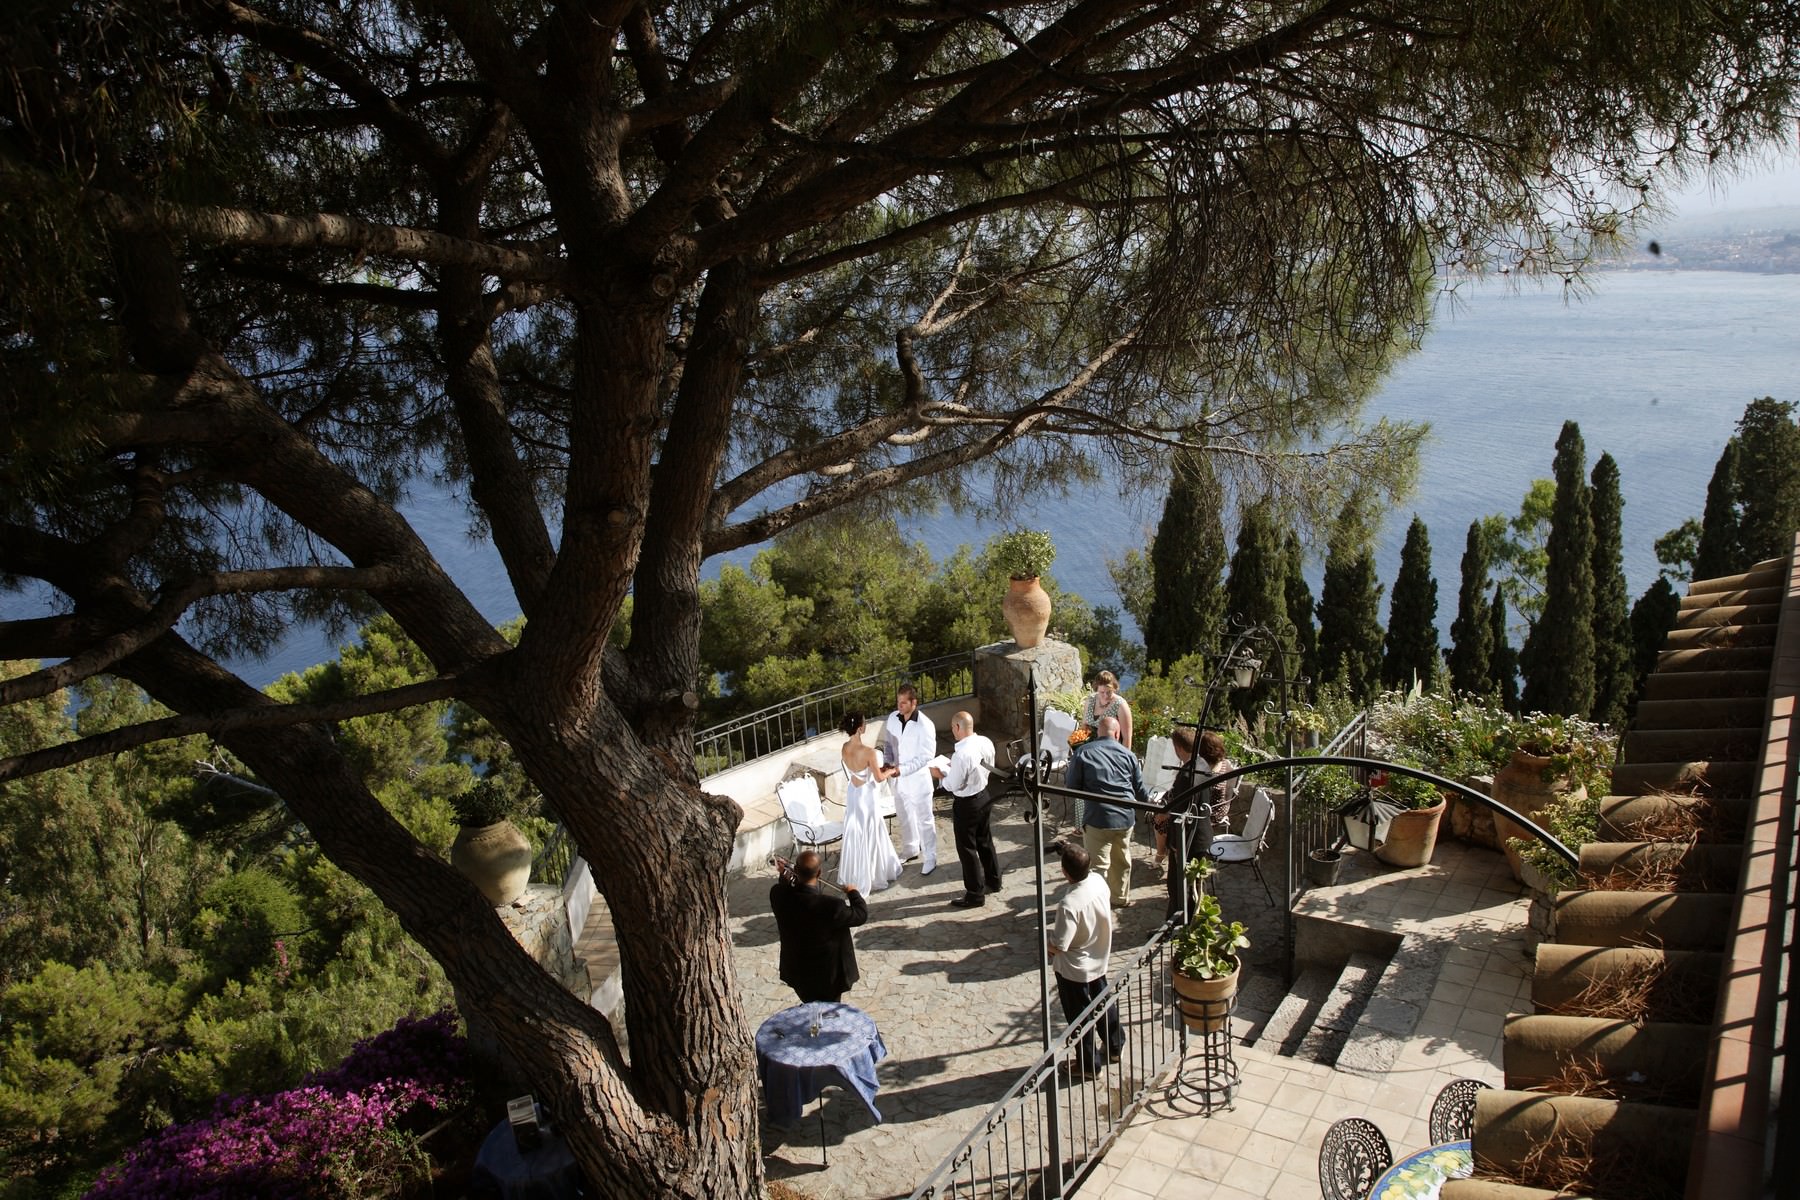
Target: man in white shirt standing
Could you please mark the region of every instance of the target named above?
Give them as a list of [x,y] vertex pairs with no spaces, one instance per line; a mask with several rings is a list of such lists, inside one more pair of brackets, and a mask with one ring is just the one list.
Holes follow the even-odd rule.
[[[1063,893],[1055,921],[1048,935],[1048,949],[1056,974],[1059,1001],[1066,1020],[1072,1021],[1096,998],[1105,994],[1113,928],[1113,915],[1107,883],[1100,875],[1090,873],[1087,850],[1065,842],[1059,851],[1063,871],[1071,886]],[[1109,1005],[1090,1037],[1084,1037],[1078,1047],[1080,1071],[1093,1072],[1100,1064],[1099,1038],[1104,1029],[1108,1061],[1116,1059],[1126,1042],[1115,1005]]]
[[990,739],[975,732],[972,714],[965,711],[956,713],[950,726],[956,747],[946,769],[931,768],[931,773],[954,798],[953,811],[954,842],[962,872],[965,893],[950,902],[954,907],[967,908],[985,904],[987,895],[1001,891],[1001,874],[990,829],[990,815],[993,797],[990,791],[990,775],[995,763],[995,749]]
[[922,858],[921,874],[930,875],[937,865],[937,838],[932,809],[933,778],[927,767],[936,752],[936,730],[930,719],[919,709],[916,689],[909,682],[898,687],[896,709],[888,718],[884,727],[885,761],[898,771],[894,786],[901,845],[898,853],[903,861]]

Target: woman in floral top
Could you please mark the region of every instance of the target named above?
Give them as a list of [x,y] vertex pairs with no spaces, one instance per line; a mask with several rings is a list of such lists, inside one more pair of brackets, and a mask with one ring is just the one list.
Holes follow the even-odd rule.
[[1118,691],[1118,679],[1111,671],[1101,670],[1094,678],[1094,691],[1083,700],[1082,724],[1091,728],[1097,727],[1100,720],[1110,715],[1119,721],[1119,741],[1128,748],[1132,748],[1132,717],[1129,705]]

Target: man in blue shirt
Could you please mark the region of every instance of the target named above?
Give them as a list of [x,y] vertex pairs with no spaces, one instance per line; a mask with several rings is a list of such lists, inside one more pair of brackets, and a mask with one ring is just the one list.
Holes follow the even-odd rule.
[[[1075,747],[1064,774],[1066,787],[1100,796],[1150,803],[1138,758],[1117,739],[1119,722],[1109,715],[1099,722],[1095,736]],[[1083,841],[1095,873],[1106,877],[1111,907],[1122,908],[1129,903],[1130,875],[1129,844],[1136,816],[1130,806],[1085,799]]]

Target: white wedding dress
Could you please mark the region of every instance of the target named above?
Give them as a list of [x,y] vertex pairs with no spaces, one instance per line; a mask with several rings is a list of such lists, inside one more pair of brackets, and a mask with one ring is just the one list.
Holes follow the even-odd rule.
[[[842,843],[838,876],[840,884],[857,888],[866,894],[879,891],[889,886],[901,873],[901,864],[879,809],[879,790],[884,784],[875,780],[875,770],[852,772],[846,765],[845,770],[849,785],[846,800],[846,827]],[[875,751],[876,770],[882,765],[881,751]]]

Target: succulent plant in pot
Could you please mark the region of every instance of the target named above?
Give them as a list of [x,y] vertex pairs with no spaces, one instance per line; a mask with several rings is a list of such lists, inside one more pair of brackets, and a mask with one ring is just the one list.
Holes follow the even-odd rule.
[[497,779],[483,778],[462,794],[449,798],[455,818],[461,828],[450,849],[450,863],[471,880],[495,907],[507,906],[519,898],[528,886],[533,854],[530,842],[509,819],[516,806]]
[[1016,530],[996,536],[989,544],[987,554],[991,563],[1008,574],[1011,583],[1001,606],[1016,643],[1022,649],[1035,647],[1041,643],[1048,625],[1051,611],[1050,599],[1043,589],[1039,578],[1055,557],[1054,543],[1047,531]]
[[1015,581],[1041,577],[1055,558],[1054,542],[1049,532],[1020,529],[997,535],[988,545],[988,555],[991,562]]
[[1170,947],[1175,989],[1179,996],[1184,1019],[1190,1031],[1209,1032],[1225,1028],[1231,1001],[1237,991],[1242,968],[1238,952],[1251,945],[1243,923],[1225,921],[1218,899],[1204,890],[1204,882],[1215,869],[1210,858],[1190,859],[1185,869],[1188,882],[1200,892],[1189,920],[1173,937]]

